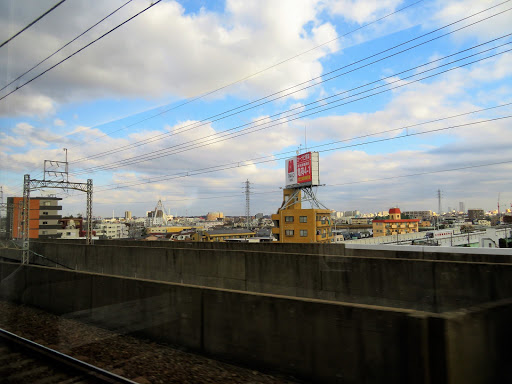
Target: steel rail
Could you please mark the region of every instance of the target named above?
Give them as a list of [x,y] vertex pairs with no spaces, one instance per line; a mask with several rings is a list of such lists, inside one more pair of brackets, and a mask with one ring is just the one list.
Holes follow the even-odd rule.
[[0,340],[13,345],[23,351],[27,351],[31,354],[38,358],[60,366],[65,370],[72,371],[86,379],[90,379],[98,383],[108,383],[137,384],[136,382],[82,361],[32,341],[0,328]]

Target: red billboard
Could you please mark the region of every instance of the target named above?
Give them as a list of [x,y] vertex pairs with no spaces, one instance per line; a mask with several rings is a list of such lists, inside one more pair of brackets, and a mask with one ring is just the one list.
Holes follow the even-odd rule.
[[285,169],[286,173],[286,179],[285,183],[286,187],[298,187],[315,185],[319,185],[318,174],[319,167],[318,156],[318,152],[308,152],[286,160],[286,165]]
[[312,181],[312,163],[311,152],[309,152],[301,155],[297,156],[297,183],[300,184],[310,182]]

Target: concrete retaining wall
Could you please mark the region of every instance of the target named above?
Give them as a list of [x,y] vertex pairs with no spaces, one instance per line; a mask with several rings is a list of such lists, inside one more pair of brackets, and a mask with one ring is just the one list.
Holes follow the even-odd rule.
[[[236,248],[207,250],[194,248],[119,246],[69,244],[59,242],[49,243],[33,243],[37,252],[61,264],[77,270],[229,289],[376,305],[436,312],[441,312],[492,301],[512,297],[512,264],[464,262],[376,257],[378,250],[368,251],[370,257],[352,256],[322,256],[313,254],[254,251]],[[56,264],[32,255],[32,259],[49,266],[56,266]],[[396,250],[389,250],[396,256],[401,254]]]
[[[350,256],[396,258],[456,261],[487,262],[512,263],[512,251],[508,249],[499,249],[448,247],[405,246],[395,245],[363,245],[354,243],[340,244],[310,244],[288,243],[214,243],[155,241],[113,240],[96,240],[95,245],[122,247],[137,247],[148,248],[152,247],[172,249],[189,249],[198,250],[271,252],[301,254],[310,254],[328,256]],[[38,240],[31,243],[33,248],[36,252],[41,249],[37,244],[52,244],[57,243],[80,244],[85,245],[83,240]]]
[[148,338],[181,346],[191,350],[253,367],[274,370],[319,383],[367,383],[474,384],[510,382],[512,378],[509,352],[511,340],[512,300],[501,301],[462,311],[440,314],[363,305],[242,292],[62,270],[52,268],[0,263],[0,297],[72,318],[77,318],[122,333],[138,334]]
[[86,273],[79,273],[44,267],[23,266],[1,263],[2,295],[12,300],[71,318],[75,317],[123,333],[136,333],[152,339],[177,345],[226,360],[291,374],[314,382],[337,383],[411,383],[409,373],[401,366],[411,353],[405,337],[410,311],[379,307],[373,307],[240,292]]

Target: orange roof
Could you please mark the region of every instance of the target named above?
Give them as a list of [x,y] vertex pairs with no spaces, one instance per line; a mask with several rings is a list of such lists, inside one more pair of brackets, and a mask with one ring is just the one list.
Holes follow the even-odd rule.
[[400,214],[401,212],[399,208],[390,208],[389,210],[389,214]]

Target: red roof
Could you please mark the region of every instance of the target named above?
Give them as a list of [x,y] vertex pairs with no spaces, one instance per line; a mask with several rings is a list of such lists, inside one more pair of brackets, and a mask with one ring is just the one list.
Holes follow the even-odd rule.
[[389,209],[389,214],[400,214],[401,212],[399,208],[393,208]]

